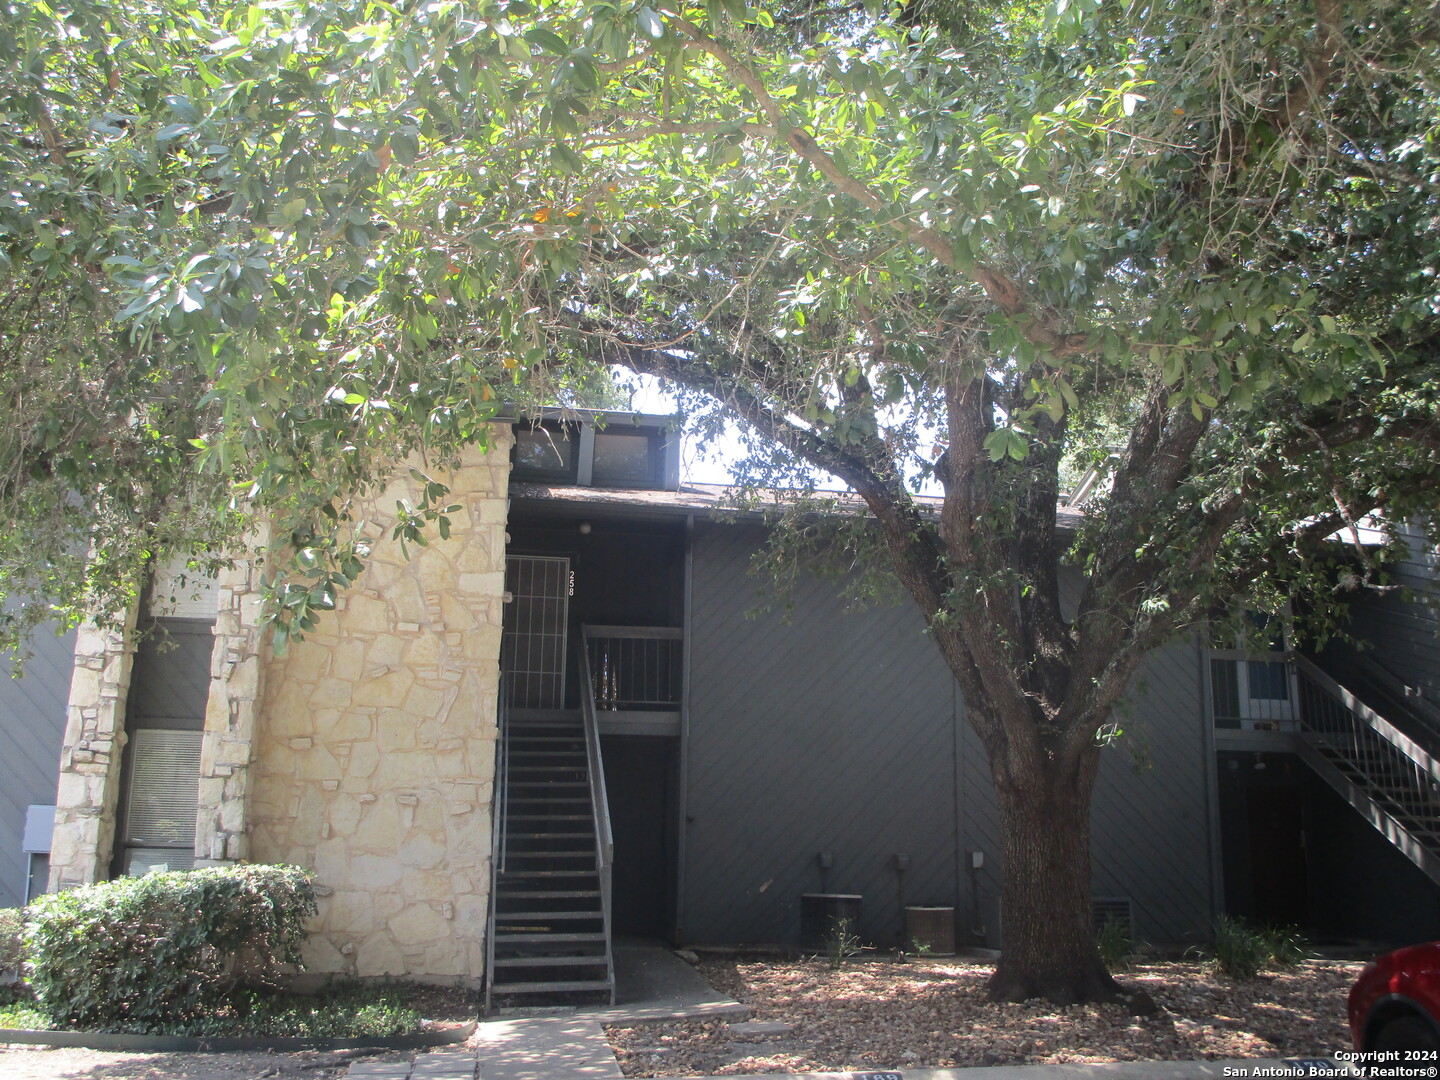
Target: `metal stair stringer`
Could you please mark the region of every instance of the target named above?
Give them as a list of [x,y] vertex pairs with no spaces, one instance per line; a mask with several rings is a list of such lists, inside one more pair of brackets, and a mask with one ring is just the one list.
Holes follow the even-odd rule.
[[1309,660],[1296,655],[1293,659],[1300,699],[1300,727],[1295,749],[1303,761],[1435,884],[1440,885],[1440,761]]
[[1308,740],[1302,738],[1296,742],[1297,754],[1309,767],[1392,844],[1402,854],[1419,868],[1435,884],[1440,885],[1440,852],[1430,849],[1396,817],[1390,813],[1359,784],[1354,782]]

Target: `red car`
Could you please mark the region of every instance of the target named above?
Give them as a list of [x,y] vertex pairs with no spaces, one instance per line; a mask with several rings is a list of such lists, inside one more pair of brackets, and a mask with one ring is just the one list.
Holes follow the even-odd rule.
[[1366,966],[1353,986],[1348,999],[1348,1013],[1354,1048],[1358,1051],[1440,1051],[1440,942],[1404,948],[1379,957]]

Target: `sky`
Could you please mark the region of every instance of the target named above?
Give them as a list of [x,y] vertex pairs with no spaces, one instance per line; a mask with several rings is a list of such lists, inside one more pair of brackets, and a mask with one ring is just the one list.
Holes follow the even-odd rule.
[[[682,444],[681,482],[712,484],[729,484],[735,481],[732,466],[744,458],[745,452],[736,424],[728,422],[723,436],[703,446],[695,438],[687,435]],[[617,379],[631,391],[632,407],[639,412],[658,415],[673,415],[680,409],[676,396],[662,389],[659,379],[626,371],[617,371]],[[818,490],[848,490],[848,485],[828,473],[815,469]],[[938,484],[932,477],[918,487],[918,494],[937,495],[942,493]]]

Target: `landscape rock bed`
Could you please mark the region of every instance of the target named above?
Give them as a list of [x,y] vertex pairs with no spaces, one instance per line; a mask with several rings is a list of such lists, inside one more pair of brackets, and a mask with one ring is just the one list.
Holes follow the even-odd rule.
[[790,1025],[790,1030],[771,1035],[738,1034],[722,1019],[613,1026],[606,1029],[627,1078],[797,1071],[879,1070],[930,1067],[1263,1057],[1322,1057],[1350,1047],[1345,1017],[1345,997],[1362,964],[1311,960],[1290,971],[1268,971],[1249,983],[1227,979],[1200,962],[1168,961],[1138,964],[1118,976],[1127,989],[1147,991],[1163,1011],[1148,1017],[1133,1016],[1124,1005],[1056,1006],[1042,1002],[997,1006],[984,998],[990,966],[965,962],[858,960],[835,970],[822,960],[705,958],[698,968],[716,989],[751,1007],[752,1020]]

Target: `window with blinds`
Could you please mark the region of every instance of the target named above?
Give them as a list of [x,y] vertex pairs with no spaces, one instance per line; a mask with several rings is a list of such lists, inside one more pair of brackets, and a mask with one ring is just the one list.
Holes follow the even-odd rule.
[[128,751],[131,759],[122,842],[125,853],[123,872],[128,875],[141,874],[160,869],[185,869],[193,865],[202,731],[139,729],[132,733]]

